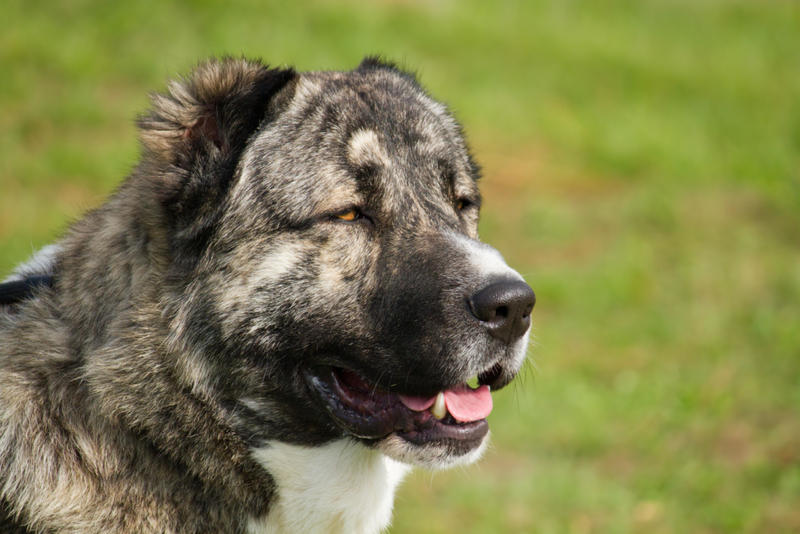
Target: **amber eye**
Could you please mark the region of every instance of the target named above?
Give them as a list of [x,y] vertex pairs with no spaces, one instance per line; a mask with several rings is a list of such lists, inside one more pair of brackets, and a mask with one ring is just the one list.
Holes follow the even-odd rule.
[[461,211],[469,205],[469,201],[463,200],[465,199],[461,199],[459,200],[458,200],[455,207],[457,211]]
[[361,217],[361,214],[355,209],[351,209],[347,211],[336,215],[336,217],[342,220],[347,221],[353,221]]

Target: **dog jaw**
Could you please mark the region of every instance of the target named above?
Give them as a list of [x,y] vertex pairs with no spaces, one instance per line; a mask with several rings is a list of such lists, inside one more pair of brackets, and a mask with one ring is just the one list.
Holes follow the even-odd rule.
[[378,448],[383,454],[400,462],[424,468],[431,471],[448,469],[462,465],[466,465],[478,461],[488,447],[490,440],[490,432],[486,432],[479,445],[465,454],[454,453],[449,447],[443,444],[430,444],[423,446],[416,445],[397,435],[388,436],[378,444]]
[[460,398],[478,397],[484,405],[484,411],[476,414],[471,421],[468,417],[458,420],[455,413],[465,414],[463,410],[449,415],[444,402],[437,408],[436,404],[424,406],[414,404],[415,398],[385,390],[355,372],[328,367],[324,367],[313,372],[304,372],[311,393],[336,425],[348,435],[361,441],[371,447],[376,447],[383,450],[384,443],[398,438],[410,445],[397,457],[391,453],[399,450],[397,445],[386,448],[390,456],[398,460],[426,467],[445,467],[462,457],[468,462],[471,454],[482,447],[489,430],[485,417],[491,409],[491,398],[486,385],[472,391],[466,383],[436,395],[437,400],[447,395],[454,403]]

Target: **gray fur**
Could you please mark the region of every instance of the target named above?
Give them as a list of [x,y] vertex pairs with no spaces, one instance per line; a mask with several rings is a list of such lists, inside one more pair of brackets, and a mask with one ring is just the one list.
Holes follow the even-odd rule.
[[[493,366],[500,370],[494,386],[503,387],[518,371],[527,338],[505,345],[489,338],[466,312],[451,309],[497,274],[478,267],[469,255],[497,254],[477,242],[478,173],[455,120],[408,75],[387,64],[368,59],[354,72],[299,73],[244,60],[224,59],[203,63],[187,78],[170,83],[168,93],[153,95],[153,109],[140,119],[142,162],[105,204],[76,223],[58,243],[51,261],[34,263],[21,274],[54,274],[55,287],[38,289],[33,299],[0,308],[0,532],[123,533],[246,532],[251,518],[267,517],[280,491],[270,473],[254,459],[253,451],[274,441],[311,448],[349,438],[310,395],[302,372],[316,365],[345,365],[385,388],[416,395],[433,395]],[[473,451],[440,443],[418,448],[391,436],[357,442],[399,460],[433,467],[450,465]],[[348,223],[336,217],[356,205],[360,219]]]

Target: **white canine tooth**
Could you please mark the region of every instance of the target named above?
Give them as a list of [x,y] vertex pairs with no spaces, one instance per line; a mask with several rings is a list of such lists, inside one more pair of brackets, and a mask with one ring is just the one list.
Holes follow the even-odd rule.
[[439,392],[433,405],[431,408],[431,412],[436,419],[442,419],[446,416],[447,412],[443,392]]

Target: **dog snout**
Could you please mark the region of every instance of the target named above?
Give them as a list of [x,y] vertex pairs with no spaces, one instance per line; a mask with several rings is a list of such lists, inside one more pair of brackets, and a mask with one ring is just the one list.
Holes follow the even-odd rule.
[[520,280],[508,279],[494,282],[475,293],[469,300],[469,306],[473,315],[482,322],[491,336],[502,341],[510,343],[523,336],[530,326],[530,315],[536,300],[534,292],[528,284]]

